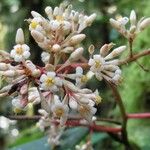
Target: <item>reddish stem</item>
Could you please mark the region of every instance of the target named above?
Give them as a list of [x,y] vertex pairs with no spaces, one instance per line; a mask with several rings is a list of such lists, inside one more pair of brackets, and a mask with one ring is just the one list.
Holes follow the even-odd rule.
[[150,117],[150,113],[134,113],[132,114],[127,114],[127,118],[130,119],[149,119]]

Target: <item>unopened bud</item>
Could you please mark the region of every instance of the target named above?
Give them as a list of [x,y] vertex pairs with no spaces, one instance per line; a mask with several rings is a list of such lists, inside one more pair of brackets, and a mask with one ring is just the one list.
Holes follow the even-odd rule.
[[36,42],[40,42],[40,43],[44,41],[44,37],[43,34],[35,30],[33,30],[32,29],[31,34],[35,40]]
[[96,13],[93,13],[93,14],[89,16],[86,20],[87,27],[88,26],[90,26],[92,24],[96,17]]
[[132,25],[134,26],[131,26],[130,31],[131,34],[135,33],[136,29],[136,26]]
[[61,49],[60,45],[58,44],[54,44],[52,47],[52,52],[59,52]]
[[33,69],[32,76],[35,77],[39,77],[41,75],[41,71],[39,69],[35,69],[34,71]]
[[49,6],[45,8],[45,12],[50,20],[52,17],[52,8]]
[[110,54],[105,57],[105,60],[111,59],[117,56],[121,53],[126,49],[126,46],[121,46],[113,50]]
[[31,11],[31,15],[34,17],[41,17],[41,15],[35,11]]
[[131,25],[136,25],[136,14],[134,10],[132,10],[130,14],[130,19]]
[[53,13],[54,16],[57,16],[59,13],[59,7],[55,7]]
[[79,35],[74,35],[70,40],[70,44],[73,45],[79,44],[82,40],[84,40],[86,36],[84,35],[86,34],[77,34]]
[[139,28],[139,30],[142,31],[143,30],[150,25],[150,17],[145,19],[140,23]]
[[81,47],[77,49],[70,55],[69,60],[70,62],[79,60],[83,53],[84,49]]
[[66,53],[70,53],[73,52],[74,48],[75,47],[67,47],[63,49],[62,52]]
[[111,18],[110,20],[109,20],[111,25],[118,30],[120,30],[121,26],[121,24],[117,21]]
[[3,71],[9,70],[7,69],[9,68],[8,65],[5,63],[0,63],[0,70]]
[[16,74],[17,73],[13,70],[10,70],[3,72],[3,75],[7,77],[14,77]]
[[22,29],[20,27],[17,31],[16,35],[16,39],[15,40],[17,44],[24,44],[24,34]]
[[24,95],[25,94],[28,92],[28,86],[29,85],[25,84],[21,87],[20,92],[20,94]]

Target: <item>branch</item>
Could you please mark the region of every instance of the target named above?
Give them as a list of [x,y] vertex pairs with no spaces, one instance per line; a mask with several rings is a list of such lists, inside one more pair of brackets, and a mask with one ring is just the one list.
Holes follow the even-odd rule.
[[[66,126],[70,127],[71,126],[82,126],[90,128],[94,130],[95,131],[108,132],[113,133],[117,133],[121,131],[123,129],[119,128],[116,128],[108,126],[104,126],[100,125],[92,124],[91,125],[87,123],[82,123],[81,120],[77,120],[77,119],[75,120],[71,119],[66,122]],[[35,116],[31,116],[33,117],[29,116],[7,116],[7,118],[14,120],[39,120],[41,116],[39,115]],[[54,121],[52,122],[57,124],[60,122],[56,121]]]
[[150,49],[142,51],[137,54],[135,54],[131,57],[125,58],[127,59],[121,60],[119,61],[119,65],[128,64],[126,63],[132,62],[140,58],[141,57],[148,55],[150,55]]
[[122,125],[122,129],[121,133],[122,139],[123,142],[126,147],[126,149],[130,150],[131,148],[128,138],[127,131],[127,120],[125,108],[120,95],[117,89],[116,85],[115,85],[111,83],[107,82],[109,85],[112,91],[116,101],[120,109],[121,115],[123,120]]
[[127,118],[130,119],[150,119],[150,113],[135,113],[131,114],[127,114]]

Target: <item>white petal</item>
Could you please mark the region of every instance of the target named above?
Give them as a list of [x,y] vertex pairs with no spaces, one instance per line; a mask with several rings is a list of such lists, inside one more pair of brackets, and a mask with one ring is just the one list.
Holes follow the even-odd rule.
[[49,77],[53,77],[52,78],[56,76],[56,73],[54,72],[47,72],[47,76]]
[[46,80],[47,76],[44,74],[43,73],[40,79],[40,82],[44,82]]
[[69,105],[71,109],[77,110],[78,105],[76,101],[75,102],[74,98],[71,97],[69,100]]
[[23,54],[24,58],[27,59],[30,57],[30,52],[29,51],[25,51]]

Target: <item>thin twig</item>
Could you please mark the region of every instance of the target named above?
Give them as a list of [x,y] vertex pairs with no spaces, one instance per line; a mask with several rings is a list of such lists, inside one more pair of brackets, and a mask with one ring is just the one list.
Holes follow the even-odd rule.
[[[81,120],[76,120],[70,119],[72,120],[68,120],[66,123],[66,126],[70,127],[75,126],[82,126],[90,128],[94,130],[95,131],[105,132],[116,133],[121,132],[122,129],[117,127],[113,127],[107,126],[98,125],[94,124],[82,123]],[[34,117],[28,116],[5,116],[8,118],[12,120],[39,120],[41,116],[37,115],[38,116],[32,116]],[[57,124],[60,122],[56,121],[54,121],[52,122]]]
[[134,113],[132,114],[127,114],[128,119],[150,119],[150,113]]
[[131,150],[132,149],[129,142],[127,132],[127,118],[125,108],[120,95],[118,91],[116,86],[114,84],[110,83],[107,82],[112,90],[113,94],[118,105],[119,106],[122,118],[123,122],[122,120],[122,129],[121,134],[122,132],[121,136],[122,134],[122,140],[126,148],[126,149]]

